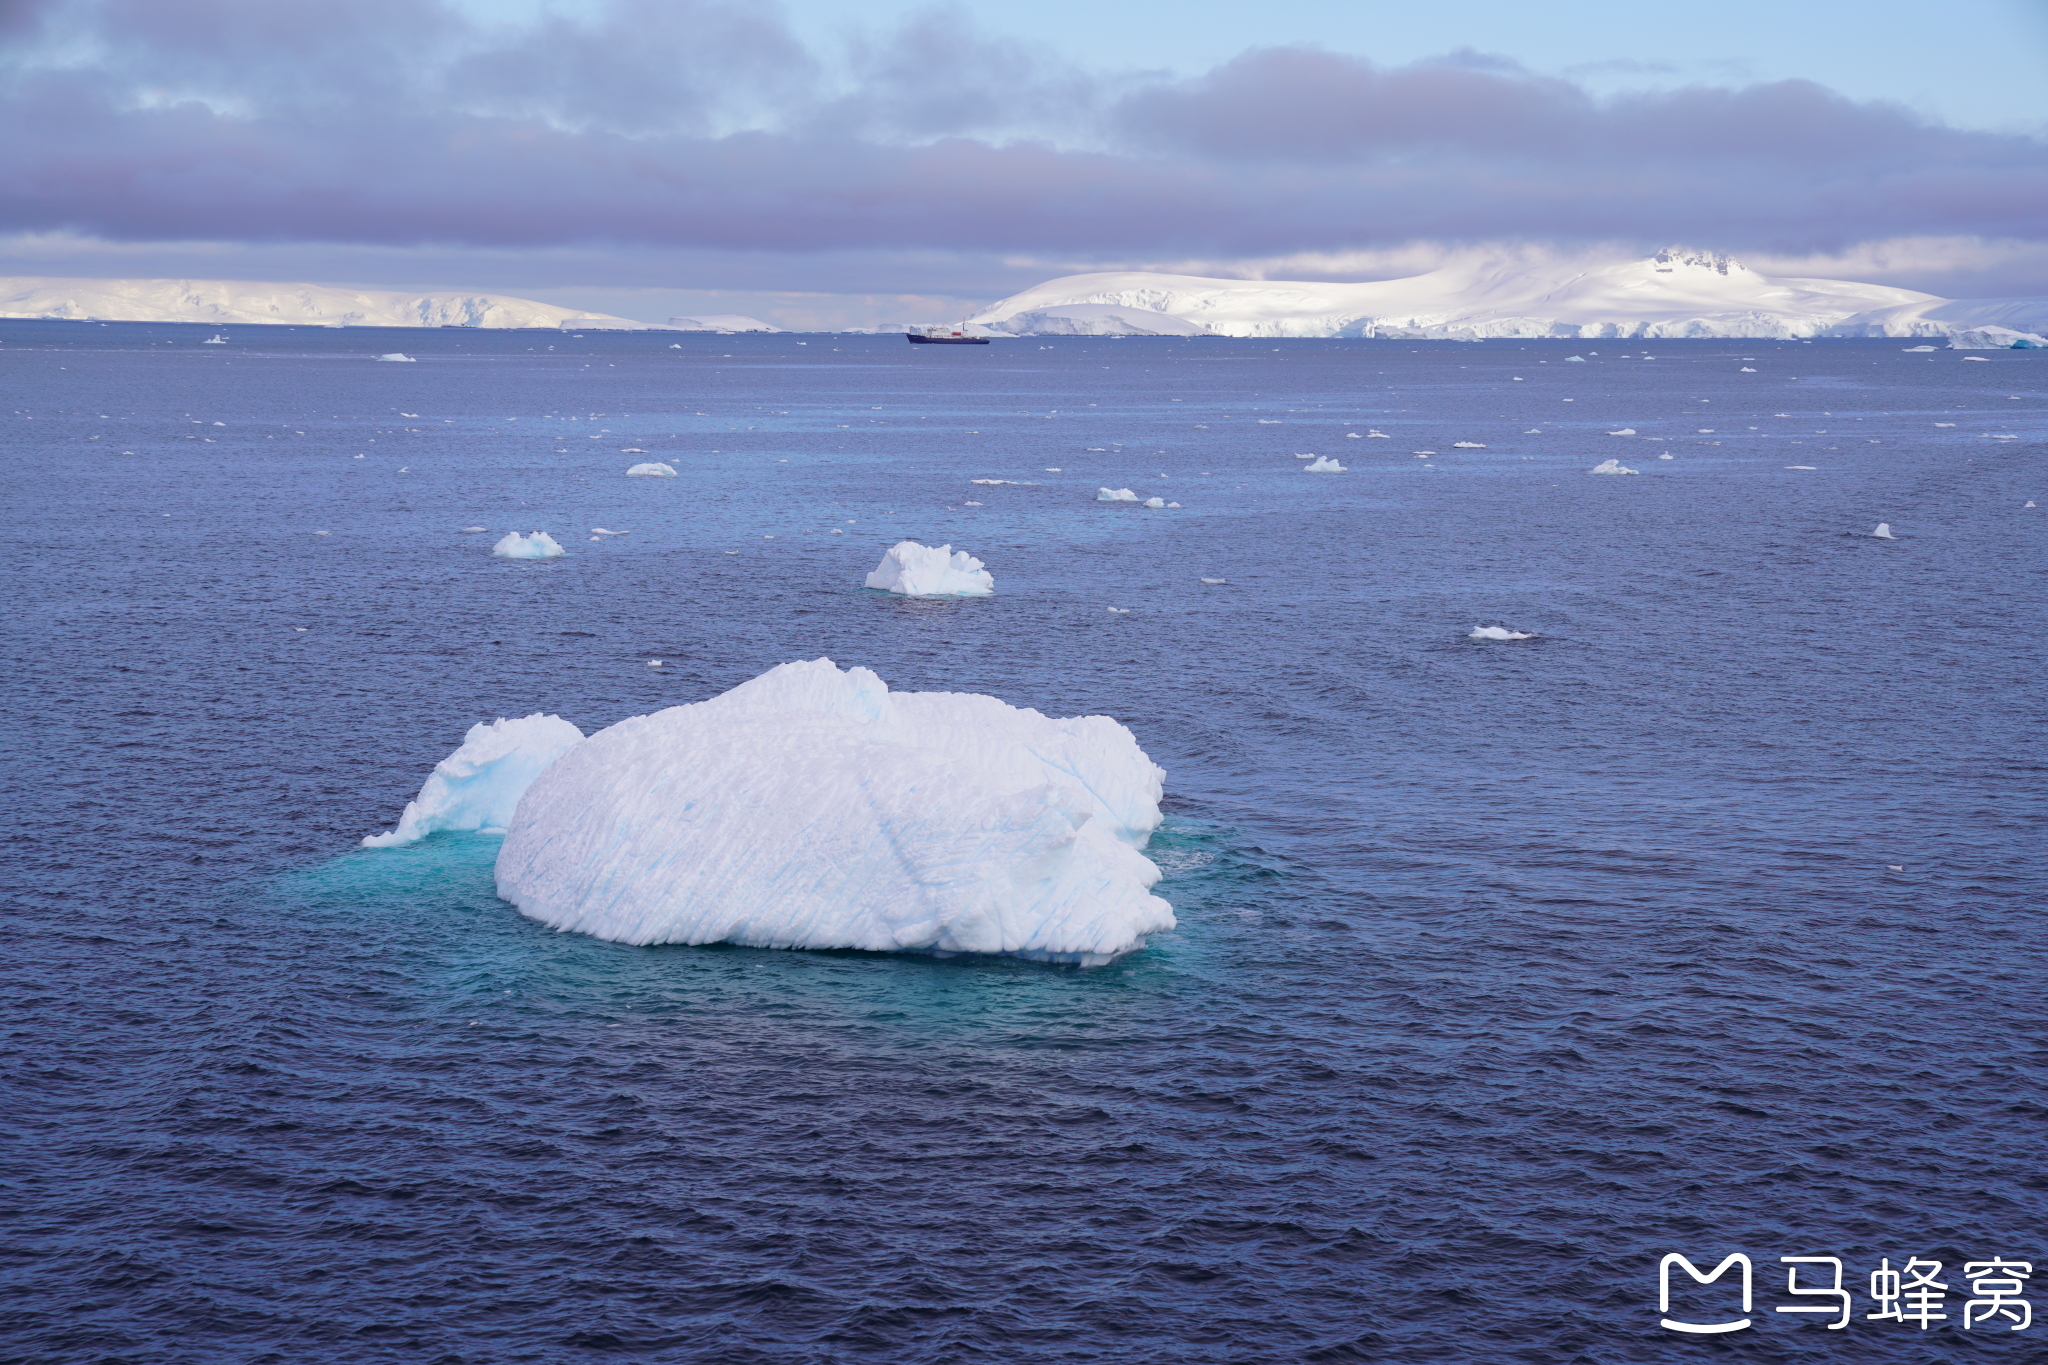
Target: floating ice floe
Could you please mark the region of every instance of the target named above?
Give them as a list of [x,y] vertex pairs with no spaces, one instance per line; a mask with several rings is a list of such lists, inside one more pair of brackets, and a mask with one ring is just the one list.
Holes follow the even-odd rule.
[[1583,356],[1574,355],[1566,358],[1566,363],[1588,363]]
[[1346,433],[1346,439],[1361,439],[1361,434],[1354,432]]
[[1150,509],[1164,509],[1167,505],[1163,498],[1153,497],[1146,500],[1143,505]]
[[1534,633],[1522,633],[1495,626],[1475,626],[1467,638],[1478,640],[1513,641],[1534,638]]
[[1632,428],[1624,428],[1610,432],[1605,433],[1611,436],[1633,436],[1637,434],[1636,430]]
[[1171,906],[1148,892],[1160,873],[1140,851],[1158,825],[1162,775],[1123,726],[1104,716],[1057,720],[977,694],[891,692],[875,673],[822,660],[783,665],[718,697],[621,722],[573,746],[527,789],[496,863],[497,892],[526,915],[554,927],[630,944],[727,942],[758,947],[1000,953],[1094,965],[1144,945],[1145,936],[1175,927]]
[[492,553],[496,556],[518,559],[544,559],[564,556],[566,552],[547,532],[537,531],[528,536],[524,536],[517,532],[511,532],[494,545]]
[[1660,453],[1657,458],[1661,460],[1669,461],[1674,459],[1674,456],[1668,453]]
[[464,533],[480,533],[487,532],[488,528],[484,526],[468,526],[460,529]]
[[980,560],[948,545],[934,548],[906,539],[887,550],[879,566],[865,577],[865,587],[911,597],[981,596],[994,594],[993,579]]
[[592,534],[596,536],[615,536],[629,534],[631,532],[615,531],[600,527],[595,528],[591,528]]
[[1640,472],[1623,466],[1615,459],[1608,459],[1591,468],[1588,472],[1597,474],[1630,475]]
[[2035,508],[2036,505],[2034,501],[2030,500],[2024,504],[2024,508],[2029,509]]
[[[1208,585],[1222,585],[1226,584],[1228,580],[1223,578],[1209,578],[1205,577],[1200,579],[1201,582]],[[2033,505],[2030,502],[2029,506]]]
[[557,716],[536,713],[521,719],[504,719],[472,725],[460,747],[437,765],[414,800],[408,803],[395,830],[363,838],[365,847],[393,847],[411,843],[438,831],[503,831],[511,824],[517,804],[538,775],[584,737],[577,727]]
[[1901,348],[1906,353],[1931,353],[1938,349],[1930,345],[1920,345],[1909,348]]
[[1965,356],[1961,358],[1965,361],[1980,363],[1990,363],[1987,357],[1973,356]]
[[225,338],[219,334],[215,334],[214,336],[201,343],[203,344],[220,345],[227,344]]
[[1745,366],[1740,368],[1739,372],[1744,373],[1757,373],[1757,371],[1752,367]]
[[677,477],[677,471],[669,464],[658,462],[643,462],[631,466],[626,472],[627,477]]
[[1814,471],[1818,467],[1799,465],[1794,465],[1783,467],[1789,470],[1795,470]]
[[1457,449],[1483,449],[1488,448],[1482,443],[1478,443],[1461,441],[1452,443],[1452,448]]
[[1874,538],[1893,540],[1898,539],[1892,532],[1888,523],[1880,522],[1870,534]]
[[1104,487],[1099,489],[1095,500],[1099,502],[1130,503],[1136,503],[1140,500],[1132,489],[1111,489]]
[[402,353],[390,353],[377,356],[379,362],[415,363],[415,359]]
[[1312,453],[1296,453],[1293,457],[1299,460],[1312,460],[1318,457]]
[[1346,467],[1337,462],[1334,458],[1325,456],[1316,459],[1310,464],[1303,467],[1301,472],[1316,473],[1337,473],[1348,472]]
[[1390,436],[1375,429],[1371,429],[1366,434],[1366,438],[1373,439],[1391,439]]
[[626,447],[628,448],[620,448],[619,453],[637,453],[644,454],[648,452],[641,448]]

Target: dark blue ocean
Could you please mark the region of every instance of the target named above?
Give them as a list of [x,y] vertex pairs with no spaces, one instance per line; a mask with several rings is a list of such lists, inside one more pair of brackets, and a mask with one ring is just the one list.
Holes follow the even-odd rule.
[[[2048,586],[2048,352],[1905,352],[1908,343],[1042,340],[915,348],[898,338],[228,328],[0,323],[7,503],[2,1359],[11,1362],[774,1362],[1499,1362],[2039,1360],[2048,1322],[1962,1321],[1983,1261],[2025,1261],[2048,1320],[2043,593]],[[1181,928],[1105,968],[839,952],[623,946],[545,930],[493,896],[488,835],[363,851],[474,721],[555,711],[588,731],[816,656],[875,668],[894,689],[980,691],[1054,715],[1114,715],[1167,770],[1168,824],[1153,848]],[[859,587],[899,537],[969,549],[997,578],[989,600],[905,601]],[[1786,1255],[1839,1258],[1852,1320],[1786,1313]],[[1871,1319],[1870,1272],[1919,1259],[1942,1319]],[[1753,1310],[1728,1275],[1658,1294],[1665,1255],[1754,1265]],[[498,535],[542,528],[571,551],[552,563],[492,559]],[[1183,504],[1159,512],[1092,501],[1102,485]],[[1671,1332],[1664,1320],[1752,1325],[1720,1336]],[[678,479],[623,478],[639,459],[671,461]],[[1349,473],[1305,476],[1304,453],[1335,456]]]

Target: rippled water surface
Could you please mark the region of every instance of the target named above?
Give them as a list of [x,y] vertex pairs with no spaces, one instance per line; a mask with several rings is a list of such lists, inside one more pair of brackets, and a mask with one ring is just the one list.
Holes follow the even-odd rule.
[[[1904,353],[1899,342],[1446,343],[1056,340],[913,349],[897,339],[244,329],[0,323],[9,503],[6,1286],[0,1357],[35,1362],[1642,1361],[1738,1351],[1758,1361],[2026,1359],[2048,1334],[1960,1329],[1966,1260],[2048,1261],[2044,1126],[2042,625],[2047,353]],[[818,655],[874,668],[896,688],[982,691],[1054,714],[1113,714],[1168,771],[1169,824],[1153,847],[1182,927],[1110,966],[611,944],[545,930],[493,897],[486,835],[363,851],[473,721],[547,709],[590,730]],[[1757,1262],[1754,1327],[1716,1340],[1660,1330],[1656,1267],[1668,1251],[1707,1266],[1738,1250]],[[857,585],[901,536],[970,549],[998,579],[992,600],[898,601]],[[1870,1268],[1942,1260],[1950,1316],[1929,1331],[1863,1317]],[[1784,1315],[1784,1255],[1843,1257],[1856,1321]],[[504,530],[550,530],[571,554],[543,564],[488,556]],[[1711,1322],[1739,1306],[1682,1278],[1671,1312]],[[1162,512],[1094,503],[1104,484],[1184,504]],[[622,478],[638,459],[670,460],[676,480]],[[1305,453],[1335,455],[1351,472],[1304,476]],[[1470,640],[1482,623],[1535,638]]]

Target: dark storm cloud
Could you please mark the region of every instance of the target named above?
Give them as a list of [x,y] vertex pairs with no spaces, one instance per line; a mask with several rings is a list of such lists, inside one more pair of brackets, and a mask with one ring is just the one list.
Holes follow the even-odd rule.
[[549,17],[529,26],[486,27],[430,0],[355,0],[345,5],[254,0],[72,0],[0,7],[0,230],[65,231],[117,240],[297,241],[502,248],[590,245],[801,252],[870,248],[1103,254],[1279,252],[1354,247],[1419,238],[1684,241],[1803,250],[1910,234],[2048,236],[2048,149],[2036,139],[1943,129],[1893,106],[1854,103],[1805,82],[1596,98],[1577,86],[1470,53],[1399,69],[1308,49],[1259,50],[1187,82],[1088,76],[1023,45],[985,39],[942,11],[833,55],[806,51],[767,8],[703,0],[623,0],[592,18]]

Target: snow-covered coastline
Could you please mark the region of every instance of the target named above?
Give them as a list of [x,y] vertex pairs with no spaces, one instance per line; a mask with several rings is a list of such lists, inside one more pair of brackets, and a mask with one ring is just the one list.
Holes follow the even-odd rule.
[[1219,279],[1141,271],[1092,273],[1056,278],[1000,301],[967,319],[974,327],[1017,335],[1132,335],[1483,340],[1489,338],[1804,338],[1820,336],[1950,337],[1995,326],[2031,336],[2048,329],[2048,298],[1954,300],[1894,287],[1843,281],[1763,276],[1725,255],[1673,248],[1651,257],[1594,263],[1533,261],[1526,257],[1477,255],[1419,276],[1360,284]]
[[626,319],[501,295],[470,293],[417,294],[392,291],[363,291],[309,284],[179,279],[111,279],[0,277],[0,318],[240,325],[260,324],[314,326],[533,328],[558,329],[565,325],[625,329],[670,330]]

